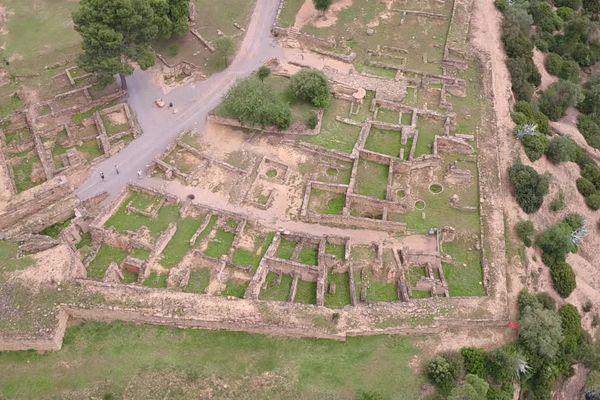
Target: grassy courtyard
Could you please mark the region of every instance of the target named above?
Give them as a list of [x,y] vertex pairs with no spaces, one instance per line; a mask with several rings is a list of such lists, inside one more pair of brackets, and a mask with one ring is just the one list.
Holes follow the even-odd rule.
[[404,337],[380,337],[350,338],[344,343],[334,341],[289,339],[230,332],[195,330],[182,330],[167,327],[139,326],[121,323],[106,324],[87,322],[68,329],[62,351],[42,355],[34,352],[0,353],[0,368],[3,372],[0,382],[0,397],[26,399],[137,398],[142,399],[199,399],[207,392],[220,399],[255,399],[259,398],[282,399],[355,399],[362,391],[376,391],[386,398],[405,400],[416,399],[423,380],[408,364],[417,351],[415,339]]

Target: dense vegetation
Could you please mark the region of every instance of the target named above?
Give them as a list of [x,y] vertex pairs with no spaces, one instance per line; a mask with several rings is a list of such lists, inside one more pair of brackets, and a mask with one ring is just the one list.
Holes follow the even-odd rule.
[[534,213],[541,207],[545,195],[547,194],[550,180],[549,176],[540,175],[531,167],[518,163],[509,168],[509,177],[512,183],[514,196],[521,207],[526,213]]
[[438,389],[439,398],[451,399],[506,400],[512,399],[513,382],[520,383],[522,390],[522,398],[528,400],[550,399],[552,390],[561,377],[569,376],[573,363],[581,362],[591,369],[597,371],[600,367],[600,345],[592,343],[591,338],[582,330],[580,314],[576,307],[570,304],[564,304],[557,312],[554,300],[546,293],[534,295],[525,290],[519,294],[520,324],[518,342],[489,352],[474,348],[465,348],[461,351],[442,354],[431,360],[426,367],[426,373],[430,380]]

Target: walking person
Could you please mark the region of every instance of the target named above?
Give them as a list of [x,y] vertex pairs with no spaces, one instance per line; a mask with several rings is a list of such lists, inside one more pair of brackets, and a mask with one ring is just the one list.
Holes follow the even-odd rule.
[[119,175],[119,169],[117,164],[115,164],[115,170],[117,175]]
[[137,171],[138,179],[141,179],[142,177],[142,171],[140,170]]
[[106,180],[105,179],[104,173],[102,172],[100,172],[100,176],[102,181]]

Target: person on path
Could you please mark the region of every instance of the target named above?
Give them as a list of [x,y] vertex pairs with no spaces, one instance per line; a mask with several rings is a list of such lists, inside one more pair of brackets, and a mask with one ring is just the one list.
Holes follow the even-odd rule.
[[104,181],[105,177],[103,172],[100,172],[100,176],[102,181]]
[[142,171],[140,170],[137,171],[138,179],[141,179],[142,175]]
[[119,169],[117,164],[115,164],[115,170],[117,175],[119,175]]

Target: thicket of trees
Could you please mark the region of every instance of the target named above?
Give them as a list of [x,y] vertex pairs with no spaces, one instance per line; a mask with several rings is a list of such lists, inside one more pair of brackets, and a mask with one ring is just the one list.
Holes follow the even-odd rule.
[[188,28],[188,2],[184,0],[81,0],[78,10],[73,15],[74,29],[81,34],[83,53],[78,57],[77,64],[86,71],[96,73],[101,85],[106,85],[112,81],[114,75],[120,74],[123,87],[126,87],[124,76],[133,73],[132,62],[145,69],[155,64],[155,58],[151,46],[152,41],[160,37],[167,38],[173,35],[185,33]]

